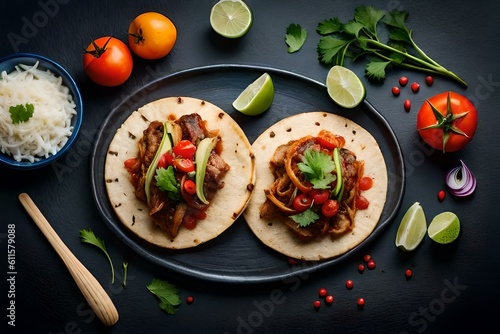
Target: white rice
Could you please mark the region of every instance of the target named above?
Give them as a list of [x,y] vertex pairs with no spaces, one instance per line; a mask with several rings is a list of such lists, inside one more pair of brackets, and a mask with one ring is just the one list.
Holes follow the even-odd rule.
[[[73,130],[71,123],[72,118],[76,113],[76,106],[70,93],[69,88],[63,85],[61,77],[56,77],[52,72],[40,70],[37,63],[32,66],[20,64],[10,73],[3,71],[0,75],[0,152],[10,155],[17,161],[27,161],[34,162],[55,154],[65,145]],[[13,124],[9,107],[30,104],[34,105],[34,114],[27,121]]]

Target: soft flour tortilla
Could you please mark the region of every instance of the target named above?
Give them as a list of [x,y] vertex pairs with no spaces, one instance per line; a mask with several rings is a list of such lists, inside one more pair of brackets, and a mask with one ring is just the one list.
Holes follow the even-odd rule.
[[[236,122],[220,108],[208,102],[193,98],[185,97],[168,97],[147,104],[131,114],[117,131],[110,144],[105,164],[105,171],[104,175],[109,199],[118,217],[127,228],[141,238],[160,247],[172,249],[180,249],[193,247],[212,239],[216,237],[232,225],[245,208],[251,195],[255,178],[255,163],[251,146],[245,134]],[[230,165],[230,169],[223,179],[225,186],[218,191],[207,211],[207,218],[198,222],[196,228],[191,230],[181,227],[178,234],[174,240],[155,226],[149,214],[149,210],[146,204],[135,197],[134,188],[129,179],[129,175],[124,166],[124,161],[129,158],[135,158],[138,154],[138,143],[149,123],[154,120],[165,121],[169,118],[179,119],[182,115],[198,113],[206,123],[208,130],[219,130],[223,148],[220,156]]]
[[[258,176],[252,197],[244,214],[244,218],[255,235],[267,246],[289,257],[306,260],[319,260],[332,258],[343,254],[356,246],[369,236],[376,226],[382,213],[386,198],[388,181],[385,162],[379,146],[371,134],[353,121],[337,115],[324,112],[309,112],[296,115],[283,119],[266,130],[256,139],[252,146],[254,151]],[[322,128],[344,137],[346,142],[344,147],[354,152],[359,160],[364,160],[364,175],[373,178],[373,187],[362,194],[371,202],[367,210],[358,210],[355,216],[355,225],[352,231],[333,239],[329,236],[309,241],[303,241],[294,234],[277,218],[264,220],[260,218],[259,206],[267,199],[263,191],[273,183],[274,178],[269,169],[269,162],[278,146],[300,138],[307,135],[317,135]]]

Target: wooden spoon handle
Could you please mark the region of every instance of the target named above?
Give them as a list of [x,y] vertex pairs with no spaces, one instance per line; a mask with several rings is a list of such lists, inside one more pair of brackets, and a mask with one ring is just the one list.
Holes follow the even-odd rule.
[[22,192],[19,196],[20,201],[28,213],[56,251],[67,267],[82,293],[89,304],[102,322],[109,326],[113,325],[117,322],[119,317],[115,306],[109,296],[97,280],[79,260],[74,255],[64,243],[57,234],[32,200],[29,195]]

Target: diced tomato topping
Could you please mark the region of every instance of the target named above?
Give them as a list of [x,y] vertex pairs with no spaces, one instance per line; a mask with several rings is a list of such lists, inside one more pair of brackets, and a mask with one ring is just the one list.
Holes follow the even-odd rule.
[[189,194],[192,195],[196,193],[196,185],[194,181],[190,179],[186,179],[184,182],[183,186],[185,191]]
[[174,167],[181,172],[185,173],[194,172],[195,170],[195,165],[193,161],[194,160],[182,158],[175,158],[173,162]]
[[362,195],[358,195],[356,198],[356,208],[360,210],[362,210],[367,209],[369,205],[369,201],[363,196]]
[[326,217],[332,217],[337,214],[337,213],[339,209],[339,203],[337,200],[329,199],[325,202],[324,202],[321,208],[321,210],[322,214]]
[[166,152],[159,159],[157,168],[166,168],[171,165],[173,164],[173,158],[171,153],[170,152]]
[[191,141],[187,140],[182,140],[176,145],[175,145],[172,151],[175,157],[181,157],[187,159],[193,159],[194,156],[196,151],[196,147]]
[[359,189],[363,191],[367,190],[371,188],[373,184],[373,179],[370,177],[362,177],[360,181],[359,182]]
[[137,160],[136,158],[131,158],[124,161],[124,165],[127,170],[127,171],[131,172],[131,171],[135,164],[136,164]]

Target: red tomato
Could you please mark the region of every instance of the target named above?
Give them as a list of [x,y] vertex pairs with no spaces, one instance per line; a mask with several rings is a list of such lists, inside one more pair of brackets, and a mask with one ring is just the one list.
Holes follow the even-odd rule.
[[336,147],[340,147],[344,146],[345,142],[345,139],[341,136],[332,134],[332,133],[326,130],[321,130],[316,139],[317,143],[322,147],[329,150],[333,150]]
[[363,191],[365,191],[371,188],[373,184],[373,179],[370,177],[362,177],[360,181],[359,182],[359,189]]
[[369,205],[369,201],[363,196],[362,195],[358,195],[356,198],[356,208],[360,210],[362,210],[367,209]]
[[312,203],[312,199],[304,194],[299,194],[301,195],[296,196],[293,202],[293,206],[295,210],[299,212],[303,212],[307,210],[311,205]]
[[173,165],[173,158],[171,153],[170,152],[166,152],[160,157],[158,163],[157,168],[166,168],[171,165]]
[[196,151],[196,147],[191,141],[187,140],[182,140],[176,145],[175,145],[172,151],[173,152],[175,156],[179,156],[186,159],[193,159],[194,156]]
[[185,191],[189,194],[192,195],[196,193],[196,185],[194,181],[190,179],[186,179],[184,182],[183,186]]
[[332,217],[336,215],[339,209],[339,203],[337,200],[329,199],[325,202],[324,202],[321,208],[321,213],[322,211],[323,216],[328,217]]
[[176,42],[177,34],[176,28],[172,21],[162,14],[155,12],[147,12],[137,16],[131,23],[128,30],[128,42],[132,51],[139,56],[146,59],[158,59],[167,55],[171,50]]
[[196,218],[191,215],[184,215],[182,222],[182,225],[186,228],[190,230],[194,229],[196,227],[197,223],[197,222]]
[[173,163],[174,167],[178,170],[185,173],[193,172],[195,171],[195,167],[194,163],[191,159],[177,158],[173,160]]
[[313,198],[314,203],[319,205],[324,203],[329,197],[329,191],[326,189],[314,189],[310,192],[309,196]]
[[477,112],[475,107],[466,97],[454,92],[443,92],[430,98],[423,104],[418,113],[417,120],[417,130],[424,141],[432,147],[447,152],[453,152],[462,149],[467,143],[471,141],[475,133],[477,126]]
[[126,160],[125,159],[124,164],[125,168],[129,171],[133,169],[133,168],[137,162],[137,159],[135,158],[130,158]]
[[133,62],[131,54],[126,44],[113,37],[107,36],[96,39],[87,47],[83,60],[84,70],[90,79],[99,85],[111,87],[121,85],[128,79],[131,74],[133,66]]

